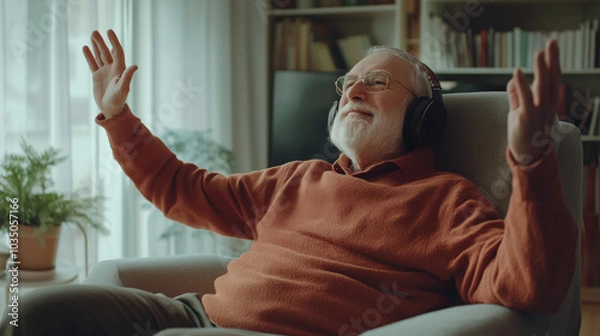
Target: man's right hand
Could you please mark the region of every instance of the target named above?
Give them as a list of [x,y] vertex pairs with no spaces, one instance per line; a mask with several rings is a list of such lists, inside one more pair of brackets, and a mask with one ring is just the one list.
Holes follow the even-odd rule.
[[93,77],[93,88],[95,101],[105,118],[110,118],[120,113],[124,108],[134,72],[139,68],[135,65],[126,68],[124,52],[120,43],[116,35],[113,30],[109,30],[107,34],[109,40],[113,47],[110,52],[99,31],[94,31],[91,36],[91,45],[93,53],[88,46],[83,46],[83,52]]

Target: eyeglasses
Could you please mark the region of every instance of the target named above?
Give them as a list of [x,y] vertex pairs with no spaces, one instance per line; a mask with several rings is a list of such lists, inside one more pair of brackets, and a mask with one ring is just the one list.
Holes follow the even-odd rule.
[[366,92],[371,94],[377,92],[382,91],[388,88],[390,78],[396,82],[415,96],[417,95],[410,89],[397,80],[390,77],[387,73],[383,72],[374,72],[369,74],[362,78],[355,76],[348,75],[340,77],[335,81],[336,91],[341,96],[349,89],[357,83],[358,81],[363,80]]

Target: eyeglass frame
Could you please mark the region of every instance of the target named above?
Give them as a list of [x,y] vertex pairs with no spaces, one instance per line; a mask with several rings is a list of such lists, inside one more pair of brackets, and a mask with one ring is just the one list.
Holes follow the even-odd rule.
[[385,87],[381,90],[370,91],[365,84],[365,91],[370,94],[377,92],[382,92],[388,89],[390,80],[391,79],[393,80],[409,92],[416,97],[418,96],[409,88],[394,78],[388,73],[385,71],[374,71],[369,73],[363,77],[354,76],[350,75],[346,75],[338,77],[334,82],[336,88],[336,92],[339,96],[343,96],[344,92],[343,88],[338,88],[338,83],[340,79],[344,79],[344,82],[347,77],[355,78],[356,82],[352,84],[352,86],[356,85],[360,81],[362,80],[364,85],[364,80],[369,76],[376,74],[382,74],[386,76],[386,80]]

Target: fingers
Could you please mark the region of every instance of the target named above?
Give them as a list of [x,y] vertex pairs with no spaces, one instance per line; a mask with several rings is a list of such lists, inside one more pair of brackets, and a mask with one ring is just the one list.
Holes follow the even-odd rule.
[[527,111],[532,111],[533,105],[533,100],[532,93],[527,82],[527,80],[520,68],[516,68],[513,73],[513,79],[515,83],[515,90],[517,94],[519,105],[523,107]]
[[550,71],[551,75],[553,76],[552,80],[560,80],[561,72],[558,43],[555,39],[549,39],[546,45],[546,62]]
[[94,31],[92,34],[92,40],[93,44],[95,47],[95,53],[98,60],[98,57],[102,60],[103,64],[109,64],[113,62],[113,60],[109,50],[104,40],[98,31]]
[[127,92],[129,91],[133,75],[138,69],[138,65],[132,65],[125,70],[121,76],[119,85],[121,86],[121,90]]
[[84,46],[82,51],[83,51],[84,56],[88,64],[89,68],[91,72],[95,72],[99,67],[97,64],[95,59],[91,51],[88,46]]
[[509,106],[510,110],[514,110],[518,108],[520,106],[519,101],[519,99],[516,86],[516,82],[514,78],[511,78],[507,84],[507,88],[506,89],[508,96],[509,102]]
[[550,97],[550,92],[548,92],[551,83],[548,82],[550,76],[548,68],[546,62],[545,52],[540,51],[535,54],[534,67],[534,73],[533,92],[534,104],[539,107],[543,102],[546,103]]
[[83,46],[83,52],[91,72],[98,70],[101,67],[106,64],[111,64],[113,61],[113,54],[114,56],[114,61],[121,65],[125,65],[124,53],[118,37],[112,29],[107,31],[108,38],[112,46],[112,51],[109,50],[101,35],[98,31],[94,31],[91,36],[91,48],[87,46]]
[[102,60],[100,52],[98,47],[96,43],[92,37],[91,43],[95,59],[95,61],[98,67],[100,67],[104,65],[104,63]]
[[560,92],[560,86],[562,79],[558,44],[555,39],[550,39],[546,45],[546,62],[548,69],[549,76],[550,96],[553,105],[557,103]]
[[114,57],[114,61],[120,63],[125,64],[124,55],[124,53],[122,47],[118,38],[114,31],[112,29],[107,31],[108,38],[112,46],[112,53]]

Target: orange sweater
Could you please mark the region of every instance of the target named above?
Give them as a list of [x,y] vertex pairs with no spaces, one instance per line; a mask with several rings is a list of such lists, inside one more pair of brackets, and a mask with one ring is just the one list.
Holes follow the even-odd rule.
[[127,109],[115,117],[104,121],[101,114],[96,121],[106,129],[115,158],[143,195],[173,220],[198,228],[205,228],[221,234],[255,240],[249,251],[230,263],[227,274],[215,280],[216,294],[203,295],[202,301],[209,317],[219,326],[291,335],[352,335],[419,314],[446,307],[452,293],[458,291],[463,301],[470,303],[492,303],[529,311],[550,312],[557,310],[562,302],[574,273],[577,230],[562,193],[556,156],[552,154],[537,162],[532,170],[520,169],[507,154],[513,176],[513,191],[506,219],[502,220],[489,202],[485,201],[474,184],[459,175],[435,171],[432,149],[418,149],[397,159],[380,163],[358,173],[350,172],[348,158],[342,155],[334,165],[318,160],[291,163],[255,172],[222,176],[182,162]]

